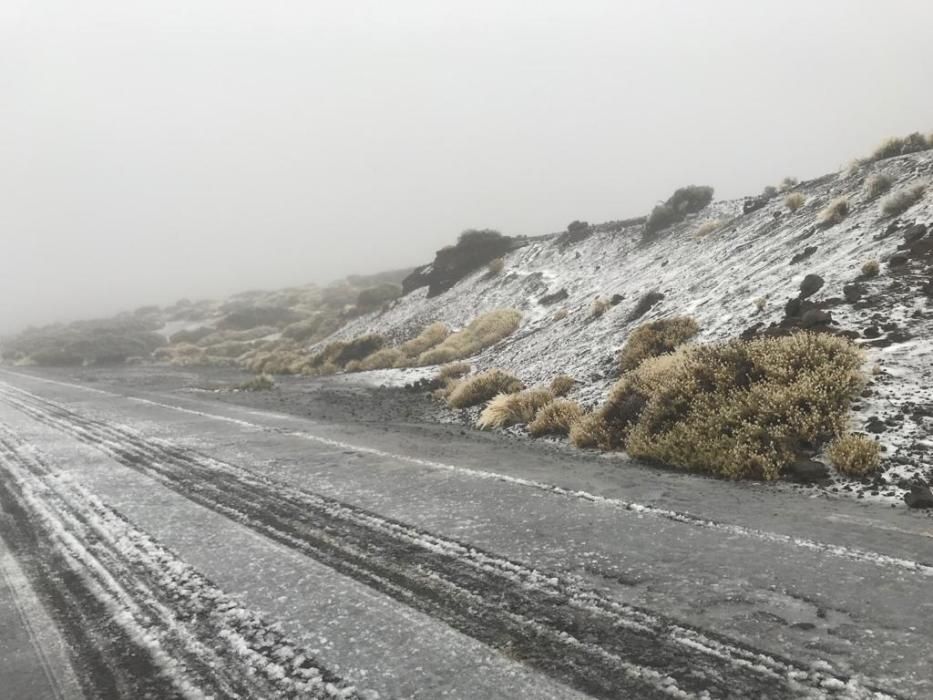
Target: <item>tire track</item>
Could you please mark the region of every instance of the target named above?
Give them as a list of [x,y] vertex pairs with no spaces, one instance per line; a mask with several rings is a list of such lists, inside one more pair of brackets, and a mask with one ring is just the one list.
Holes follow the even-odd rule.
[[360,696],[252,611],[245,609],[185,563],[80,486],[53,474],[33,450],[0,424],[0,500],[15,554],[31,569],[32,585],[51,611],[71,646],[85,694],[89,697],[165,698],[244,697],[300,697],[349,700]]
[[84,417],[56,403],[7,386],[1,396],[9,405],[110,455],[124,465],[141,472],[199,504],[212,509],[446,623],[463,632],[581,690],[600,697],[704,697],[888,697],[865,682],[836,675],[823,669],[806,668],[728,639],[607,598],[578,584],[573,578],[545,573],[335,500],[287,486],[241,468],[159,440],[148,440],[132,429]]

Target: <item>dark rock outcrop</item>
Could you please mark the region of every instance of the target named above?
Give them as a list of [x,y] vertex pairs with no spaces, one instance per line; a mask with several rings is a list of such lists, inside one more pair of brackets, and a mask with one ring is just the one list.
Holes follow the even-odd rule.
[[470,230],[461,234],[456,245],[443,248],[437,252],[433,263],[416,269],[402,281],[403,295],[424,286],[428,286],[428,297],[436,296],[449,289],[466,276],[497,258],[528,243],[526,239],[509,237],[492,230]]

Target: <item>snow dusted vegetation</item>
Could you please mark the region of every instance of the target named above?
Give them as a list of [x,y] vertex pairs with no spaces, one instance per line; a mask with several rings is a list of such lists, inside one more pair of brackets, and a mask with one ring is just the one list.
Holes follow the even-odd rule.
[[[429,297],[426,288],[417,289],[382,310],[351,321],[329,340],[378,333],[403,341],[436,320],[460,328],[485,310],[515,308],[524,314],[519,331],[470,360],[479,369],[495,367],[509,370],[529,385],[545,383],[557,373],[568,373],[579,382],[572,396],[590,407],[601,401],[616,378],[614,359],[633,329],[643,322],[675,315],[692,315],[701,327],[695,342],[719,341],[774,327],[818,326],[850,337],[863,348],[872,378],[869,389],[854,407],[851,429],[876,436],[883,447],[883,472],[869,483],[854,484],[837,476],[829,489],[900,504],[910,479],[933,477],[929,434],[933,420],[933,276],[933,188],[899,216],[884,212],[885,196],[871,197],[865,182],[879,173],[889,178],[894,193],[928,182],[933,174],[933,152],[926,152],[878,161],[798,184],[793,191],[803,196],[803,204],[793,212],[785,203],[785,193],[758,198],[756,210],[742,213],[747,200],[718,201],[645,243],[641,220],[621,226],[603,225],[580,243],[562,244],[557,235],[538,238],[505,256],[503,272],[492,276],[483,268],[437,296]],[[787,302],[800,296],[801,283],[810,274],[823,281],[808,301],[827,316],[810,316],[787,309]],[[848,215],[834,225],[821,224],[820,213],[837,198],[847,198]],[[372,375],[374,383],[398,382],[409,370],[382,370]],[[635,318],[634,309],[647,293],[663,295],[644,315]],[[870,260],[880,263],[878,276],[863,275],[862,267]],[[596,299],[609,301],[608,309],[598,317],[590,312]],[[477,412],[468,410],[459,415],[471,421]]]

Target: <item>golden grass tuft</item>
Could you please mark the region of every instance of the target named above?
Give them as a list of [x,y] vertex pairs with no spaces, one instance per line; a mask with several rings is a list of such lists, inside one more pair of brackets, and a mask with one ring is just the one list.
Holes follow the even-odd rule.
[[926,183],[920,183],[897,191],[888,197],[883,201],[881,206],[883,214],[887,216],[898,216],[918,202],[924,195],[926,191]]
[[571,376],[564,374],[560,374],[553,378],[550,383],[550,389],[555,396],[560,397],[564,396],[572,390],[576,383],[576,380]]
[[568,312],[566,308],[561,308],[555,312],[552,318],[555,321],[559,321],[564,319],[568,316]]
[[533,388],[515,393],[502,393],[495,396],[482,411],[475,427],[482,429],[500,428],[522,423],[529,423],[533,421],[538,411],[553,401],[554,397],[550,390],[542,388]]
[[569,432],[569,437],[573,445],[579,448],[595,448],[605,444],[607,440],[606,435],[606,424],[599,413],[595,412],[583,415],[572,423]]
[[840,223],[845,219],[849,212],[849,203],[847,197],[838,197],[830,202],[818,215],[818,223],[824,227],[829,227]]
[[491,369],[465,378],[456,385],[447,397],[448,405],[453,408],[464,408],[488,401],[498,394],[519,392],[522,387],[521,381],[513,375],[499,369]]
[[[405,358],[404,352],[396,347],[387,347],[379,350],[369,355],[362,360],[358,364],[359,371],[365,371],[390,368],[398,366],[398,363]],[[346,367],[347,371],[351,371],[349,362]]]
[[502,273],[505,267],[505,263],[504,258],[500,257],[494,259],[488,263],[487,268],[487,272],[489,276],[496,276]]
[[545,435],[568,435],[573,425],[583,417],[584,413],[582,407],[575,401],[563,398],[556,398],[539,409],[532,422],[528,426],[529,433],[533,436],[537,437]]
[[460,362],[458,363],[453,363],[442,366],[439,370],[437,376],[438,380],[455,379],[460,378],[470,373],[471,369],[470,363]]
[[766,308],[767,304],[767,297],[759,297],[755,299],[755,303],[756,311],[760,313]]
[[721,219],[710,219],[703,222],[696,230],[694,234],[695,238],[700,239],[705,237],[717,230],[721,227],[723,223]]
[[422,329],[419,335],[401,344],[399,348],[402,354],[407,357],[415,358],[440,344],[450,335],[450,331],[446,324],[440,322],[436,322],[429,325]]
[[880,263],[876,260],[872,259],[867,261],[862,265],[861,270],[862,275],[869,278],[877,277],[880,272]]
[[599,318],[603,316],[610,307],[610,303],[608,299],[598,297],[592,301],[589,313],[590,318]]
[[607,402],[577,427],[576,444],[597,445],[605,449],[625,449],[634,457],[728,477],[774,479],[794,458],[799,445],[817,444],[844,432],[850,403],[863,387],[862,354],[850,340],[825,334],[801,333],[789,336],[681,347],[677,352],[643,361],[636,370],[626,373],[611,390]]
[[699,326],[692,317],[673,317],[645,323],[636,328],[629,336],[619,356],[619,366],[622,371],[626,371],[634,369],[646,358],[658,356],[672,351],[696,335],[699,331]]
[[851,476],[862,476],[877,470],[880,465],[881,452],[879,444],[873,440],[863,435],[848,433],[838,437],[830,443],[827,453],[833,466],[838,472]]
[[868,200],[872,200],[889,191],[893,183],[892,178],[882,173],[865,178],[864,191],[865,196]]
[[480,315],[463,329],[446,337],[439,345],[419,355],[415,363],[420,366],[446,363],[473,356],[503,339],[515,331],[521,323],[522,313],[513,309],[499,309]]
[[792,192],[785,197],[784,202],[785,207],[793,213],[800,209],[806,203],[806,198],[801,192]]

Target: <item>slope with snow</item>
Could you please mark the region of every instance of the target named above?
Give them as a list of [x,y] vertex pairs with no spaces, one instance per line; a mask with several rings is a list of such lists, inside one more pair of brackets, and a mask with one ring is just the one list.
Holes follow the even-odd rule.
[[[933,151],[877,161],[801,184],[793,189],[807,197],[804,205],[792,214],[780,194],[755,211],[743,215],[741,200],[717,202],[663,233],[655,243],[643,243],[641,224],[600,232],[579,243],[564,247],[554,238],[539,240],[506,256],[504,272],[494,277],[480,270],[436,298],[427,298],[425,289],[415,290],[384,311],[355,319],[332,337],[345,339],[373,331],[398,340],[413,335],[425,325],[438,319],[459,328],[480,313],[508,306],[523,311],[523,324],[515,334],[471,360],[478,368],[499,367],[513,371],[529,385],[546,381],[559,372],[569,373],[581,382],[574,397],[591,406],[601,400],[616,377],[614,357],[634,327],[646,321],[672,315],[692,315],[702,328],[697,343],[735,338],[758,323],[761,330],[784,319],[786,301],[797,296],[805,275],[818,274],[826,283],[810,300],[831,311],[833,330],[850,332],[864,349],[873,378],[869,396],[855,406],[852,429],[877,433],[885,449],[885,480],[862,490],[865,495],[900,500],[904,478],[931,475],[930,424],[933,417],[933,309],[929,303],[933,262],[930,250],[905,250],[905,231],[918,224],[927,227],[924,240],[933,238],[933,197],[929,188],[922,199],[897,218],[883,215],[884,195],[871,200],[864,192],[865,178],[882,172],[893,180],[891,193],[927,181],[933,171]],[[818,225],[818,213],[836,197],[848,198],[849,215],[830,228]],[[665,296],[640,319],[629,318],[640,297],[653,290]],[[597,297],[616,301],[603,316],[590,317],[590,306]],[[881,262],[881,275],[871,279],[862,278],[861,267],[868,259]],[[852,304],[844,298],[844,287],[856,281],[862,287],[863,297]],[[716,219],[725,222],[718,230],[701,238],[695,234],[703,222]],[[538,300],[563,289],[568,293],[565,300],[546,307]],[[564,319],[554,318],[558,308],[567,310]]]

